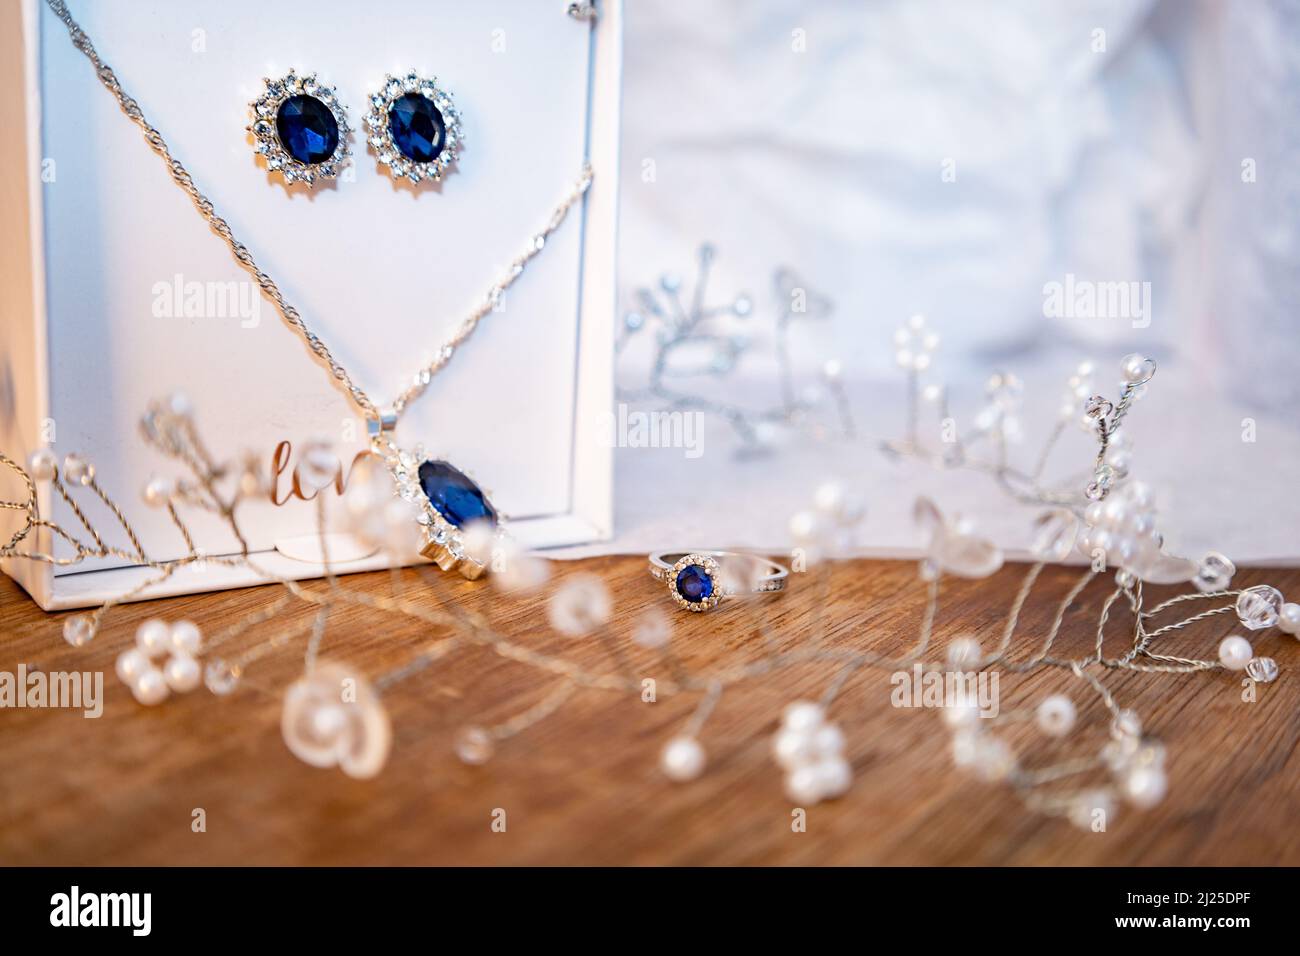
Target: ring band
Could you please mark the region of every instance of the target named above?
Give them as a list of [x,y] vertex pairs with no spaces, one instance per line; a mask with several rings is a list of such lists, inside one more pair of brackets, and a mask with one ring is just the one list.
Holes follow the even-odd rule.
[[724,598],[741,593],[764,593],[784,590],[789,572],[787,568],[766,558],[738,552],[707,550],[686,551],[673,550],[653,553],[648,556],[650,574],[654,579],[665,582],[670,595],[679,606],[688,610],[700,612],[712,609]]

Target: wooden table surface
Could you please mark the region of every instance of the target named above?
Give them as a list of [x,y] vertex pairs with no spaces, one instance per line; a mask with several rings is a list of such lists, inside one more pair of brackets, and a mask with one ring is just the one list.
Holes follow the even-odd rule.
[[[0,863],[18,864],[1300,864],[1300,643],[1275,630],[1262,633],[1255,649],[1278,660],[1282,676],[1243,702],[1241,676],[1220,671],[1177,675],[1108,672],[1104,682],[1168,746],[1169,796],[1151,812],[1122,808],[1103,834],[1029,812],[1010,790],[953,771],[947,734],[936,712],[892,707],[887,673],[862,669],[846,684],[831,713],[844,730],[855,779],[847,796],[808,808],[806,832],[792,832],[790,803],[768,749],[781,707],[794,699],[819,696],[833,676],[832,664],[799,664],[728,689],[701,736],[710,756],[704,777],[685,786],[668,782],[657,770],[658,750],[694,710],[698,694],[643,702],[637,694],[579,690],[558,713],[503,745],[484,767],[464,766],[452,753],[455,731],[466,724],[494,722],[536,703],[554,685],[540,674],[482,648],[465,648],[389,690],[384,697],[395,728],[388,766],[377,779],[361,781],[299,763],[282,743],[278,719],[285,686],[301,672],[303,642],[280,648],[253,666],[234,695],[218,699],[203,689],[153,708],[139,707],[113,673],[113,661],[146,616],[189,617],[207,629],[271,602],[280,592],[274,586],[120,607],[88,648],[72,649],[60,637],[61,615],[44,615],[8,579],[0,579],[0,669],[104,670],[106,710],[96,721],[62,710],[0,709]],[[753,659],[765,652],[753,634],[760,613],[783,648],[798,647],[823,627],[826,645],[898,651],[914,641],[924,600],[912,562],[839,561],[827,572],[832,602],[818,610],[825,582],[799,574],[786,594],[702,615],[674,612],[674,648],[691,671]],[[464,602],[529,647],[561,652],[594,668],[615,666],[606,646],[553,633],[539,602],[504,598],[482,582],[464,583],[427,568],[402,572],[400,591],[416,603]],[[336,613],[322,652],[374,675],[399,664],[429,635],[427,626],[349,608]],[[638,676],[662,673],[662,658],[627,642],[642,609],[667,600],[637,557],[557,564],[557,580],[583,570],[599,574],[611,588],[616,610],[613,632]],[[944,581],[936,640],[971,631],[993,645],[1024,568],[1011,565],[986,582]],[[1064,689],[1080,706],[1080,746],[1095,751],[1105,735],[1105,714],[1096,696],[1060,669],[1048,668],[1025,675],[1001,674],[1003,709]],[[1048,569],[1030,599],[1015,645],[1022,655],[1037,647],[1077,569]],[[1059,650],[1079,657],[1091,646],[1098,604],[1110,585],[1106,576],[1093,582],[1066,618]],[[1168,651],[1210,658],[1232,619],[1220,615],[1170,639]],[[1267,582],[1300,594],[1300,571],[1241,571],[1233,586]],[[388,591],[389,574],[344,577],[345,587]],[[282,619],[303,626],[314,611],[297,604]],[[1126,646],[1125,624],[1118,621],[1108,651]],[[1027,763],[1050,756],[1036,736]],[[196,807],[206,814],[206,832],[190,828]],[[497,809],[506,811],[505,833],[491,827]]]

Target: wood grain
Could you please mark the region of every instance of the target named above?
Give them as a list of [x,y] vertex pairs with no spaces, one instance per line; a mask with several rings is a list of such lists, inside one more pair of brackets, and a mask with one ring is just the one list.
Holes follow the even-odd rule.
[[[238,692],[221,700],[202,690],[151,709],[138,706],[112,673],[114,659],[146,616],[187,617],[210,629],[267,604],[280,593],[269,587],[121,607],[89,648],[72,649],[60,637],[61,616],[46,616],[7,580],[0,583],[0,669],[104,670],[106,713],[96,721],[68,711],[0,709],[0,863],[26,864],[1300,864],[1300,761],[1297,757],[1300,644],[1275,630],[1258,635],[1256,651],[1276,658],[1283,674],[1247,704],[1239,676],[1220,672],[1180,675],[1106,674],[1106,684],[1169,748],[1170,796],[1152,812],[1122,809],[1105,833],[1085,832],[1026,810],[1009,790],[960,775],[951,769],[947,735],[935,712],[893,708],[887,673],[864,669],[850,679],[832,712],[847,736],[855,783],[846,798],[809,808],[806,833],[791,832],[791,808],[768,750],[777,714],[792,699],[820,695],[833,674],[829,664],[801,664],[727,690],[702,736],[710,755],[707,772],[696,784],[672,785],[657,772],[657,751],[692,712],[695,696],[644,702],[637,695],[581,690],[554,716],[505,744],[485,767],[465,767],[451,754],[454,732],[465,724],[498,721],[539,701],[553,679],[480,648],[465,648],[384,695],[396,730],[393,752],[382,776],[365,782],[302,765],[285,750],[278,726],[283,689],[301,670],[303,641],[279,649],[253,666]],[[674,646],[692,671],[763,655],[753,627],[761,613],[783,648],[805,645],[822,628],[827,645],[899,651],[915,640],[923,599],[912,563],[864,561],[836,563],[824,581],[802,574],[783,595],[699,616],[674,611]],[[558,651],[596,667],[616,667],[606,647],[554,634],[539,603],[504,599],[489,587],[419,569],[401,573],[401,593],[419,603],[463,602],[530,647]],[[374,675],[399,664],[435,635],[409,621],[346,609],[333,617],[322,657],[343,659]],[[607,558],[557,565],[557,577],[595,572],[611,587],[617,608],[613,631],[639,677],[663,675],[662,659],[626,641],[640,612],[650,604],[670,608],[639,558]],[[944,582],[936,639],[968,631],[993,644],[1024,568],[1008,567],[988,582]],[[1041,669],[1025,676],[1001,674],[1003,709],[1064,689],[1080,706],[1083,748],[1100,746],[1105,720],[1097,698],[1059,669]],[[1040,578],[1015,640],[1019,657],[1036,648],[1078,570],[1051,569]],[[1104,581],[1097,580],[1066,617],[1059,650],[1078,656],[1091,645]],[[1169,640],[1169,650],[1208,658],[1232,621],[1219,616]],[[1286,592],[1300,593],[1300,571],[1243,571],[1233,585],[1271,582]],[[387,590],[387,573],[345,578],[347,587]],[[301,604],[284,616],[285,625],[306,626],[312,611]],[[1030,764],[1050,756],[1041,741],[1026,735]],[[1116,619],[1108,650],[1123,646],[1125,621]],[[207,832],[191,832],[193,809],[206,810]],[[507,832],[492,832],[492,813],[506,810]],[[267,636],[266,630],[237,639],[247,646]],[[818,612],[824,587],[834,598]]]

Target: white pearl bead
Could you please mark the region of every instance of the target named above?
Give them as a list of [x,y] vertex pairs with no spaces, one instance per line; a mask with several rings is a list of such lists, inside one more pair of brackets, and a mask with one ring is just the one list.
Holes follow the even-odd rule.
[[843,733],[837,725],[828,723],[816,729],[813,735],[813,747],[818,756],[824,758],[837,757],[843,752],[845,741]]
[[48,481],[54,478],[58,467],[57,456],[47,448],[41,448],[32,452],[29,456],[27,469],[30,477],[36,481]]
[[782,724],[785,729],[800,732],[809,732],[820,726],[824,721],[824,709],[819,705],[809,701],[797,701],[788,705],[783,711]]
[[1126,798],[1134,805],[1142,809],[1148,809],[1159,803],[1165,795],[1167,788],[1167,779],[1163,769],[1154,765],[1137,766],[1126,774],[1123,785]]
[[199,662],[191,655],[184,653],[174,653],[167,661],[164,670],[165,681],[171,690],[182,693],[195,689],[201,681],[202,674]]
[[1285,603],[1279,611],[1279,618],[1277,626],[1285,633],[1293,635],[1300,636],[1300,604],[1292,603]]
[[1059,737],[1068,733],[1074,725],[1076,717],[1076,709],[1070,698],[1060,694],[1054,694],[1044,699],[1038,707],[1036,717],[1038,725],[1043,732],[1049,735]]
[[167,401],[168,407],[171,413],[179,417],[186,417],[192,414],[193,410],[193,404],[187,395],[179,391],[175,391],[169,396]]
[[122,682],[128,685],[133,685],[140,675],[151,666],[149,659],[138,647],[132,647],[122,652],[116,659],[116,674]]
[[172,487],[166,480],[158,477],[152,477],[146,484],[142,491],[142,499],[148,507],[159,508],[163,507],[169,502],[172,492]]
[[837,757],[822,761],[817,766],[820,789],[823,799],[833,799],[843,796],[848,790],[852,782],[852,770],[850,764],[842,758]]
[[680,736],[669,741],[662,751],[660,761],[662,772],[674,782],[686,782],[698,778],[702,772],[705,764],[705,752],[699,741],[692,737]]
[[1003,780],[1014,771],[1016,764],[1015,756],[1009,744],[1003,739],[990,736],[982,736],[976,745],[974,769],[978,777],[986,782],[995,782]]
[[1238,635],[1230,635],[1223,639],[1218,648],[1218,653],[1220,661],[1224,667],[1230,670],[1242,670],[1247,666],[1253,655],[1251,644],[1245,638]]
[[153,666],[149,666],[138,675],[132,685],[133,694],[139,703],[148,706],[157,705],[167,698],[170,692],[169,686],[162,670]]
[[1130,353],[1121,360],[1121,375],[1124,381],[1131,384],[1139,383],[1148,377],[1148,360],[1143,356],[1137,353]]
[[152,658],[170,650],[171,644],[171,629],[164,620],[154,618],[147,620],[141,624],[136,633],[136,642],[141,651]]
[[813,498],[814,505],[818,511],[833,518],[838,516],[845,498],[845,490],[839,482],[830,481],[822,484],[815,490]]
[[805,511],[794,514],[789,521],[789,531],[792,538],[796,541],[807,541],[814,538],[818,534],[819,528],[819,522],[814,514]]
[[814,760],[816,755],[814,735],[806,731],[783,729],[773,737],[773,758],[782,769],[789,771]]
[[197,654],[201,648],[202,640],[200,629],[194,624],[187,620],[176,621],[171,627],[169,635],[169,643],[172,650],[192,655]]
[[796,769],[787,775],[785,779],[785,788],[788,798],[797,804],[811,804],[819,802],[823,796],[823,779],[821,769],[818,765],[806,765]]
[[981,718],[980,707],[974,702],[969,700],[962,700],[943,708],[943,718],[946,725],[951,729],[955,730],[978,727]]

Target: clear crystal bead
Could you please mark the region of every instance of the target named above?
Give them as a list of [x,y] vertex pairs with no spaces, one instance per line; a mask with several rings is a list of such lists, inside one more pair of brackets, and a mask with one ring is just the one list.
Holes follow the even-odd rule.
[[231,693],[238,687],[242,673],[241,668],[222,659],[218,658],[208,663],[204,672],[204,683],[210,692],[218,696],[225,696]]
[[1104,418],[1109,415],[1113,408],[1112,403],[1100,395],[1094,395],[1086,400],[1084,407],[1084,413],[1087,418],[1094,420]]
[[93,638],[95,632],[91,618],[87,615],[78,614],[66,619],[63,625],[63,636],[67,643],[74,647],[83,647]]
[[1260,630],[1274,626],[1278,621],[1284,597],[1276,588],[1266,585],[1260,585],[1245,589],[1239,596],[1236,603],[1236,611],[1242,626],[1252,630]]
[[1227,589],[1236,570],[1235,566],[1232,561],[1222,554],[1217,552],[1209,552],[1200,560],[1194,581],[1196,588],[1203,593],[1219,591]]
[[1271,657],[1253,657],[1247,665],[1246,670],[1249,677],[1257,683],[1268,683],[1273,681],[1277,678],[1279,671],[1278,665]]

